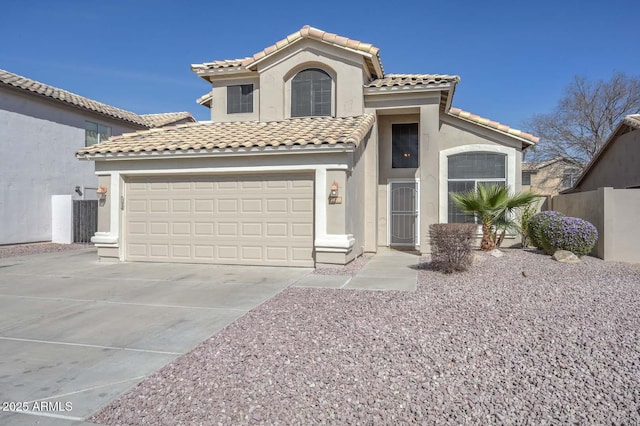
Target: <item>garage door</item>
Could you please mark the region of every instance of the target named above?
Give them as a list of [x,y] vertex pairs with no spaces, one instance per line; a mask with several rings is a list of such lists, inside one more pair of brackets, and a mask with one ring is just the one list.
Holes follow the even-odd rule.
[[244,175],[239,176],[157,177],[132,178],[127,180],[125,192],[125,258],[130,261],[173,262],[314,267],[313,254],[313,181],[310,175]]

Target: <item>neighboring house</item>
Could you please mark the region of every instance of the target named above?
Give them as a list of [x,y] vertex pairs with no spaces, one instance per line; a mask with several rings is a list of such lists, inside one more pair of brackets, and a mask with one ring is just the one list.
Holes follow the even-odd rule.
[[109,188],[105,205],[99,209],[98,232],[94,238],[100,257],[136,261],[305,266],[349,263],[355,256],[389,246],[429,251],[428,226],[433,223],[475,221],[474,217],[458,211],[447,194],[475,188],[479,182],[499,182],[514,190],[520,189],[522,151],[537,142],[537,137],[450,106],[459,77],[451,75],[384,73],[377,47],[306,26],[249,58],[192,64],[192,71],[212,85],[213,89],[197,102],[211,108],[211,121],[125,135],[78,151],[78,158],[94,161],[100,185]]
[[555,195],[566,189],[573,187],[582,170],[582,165],[571,159],[562,157],[556,158],[542,162],[522,162],[522,190],[530,190],[540,195],[549,196]]
[[621,189],[640,188],[640,113],[627,116],[621,121],[608,139],[584,169],[583,173],[578,177],[570,192],[582,192],[589,191],[604,187],[611,187],[615,189]]
[[0,159],[0,224],[0,245],[51,240],[51,195],[72,194],[79,198],[96,198],[97,179],[91,165],[76,161],[74,154],[80,148],[104,141],[114,135],[161,126],[195,121],[189,113],[180,113],[140,115],[98,102],[0,69],[0,142],[4,153]]

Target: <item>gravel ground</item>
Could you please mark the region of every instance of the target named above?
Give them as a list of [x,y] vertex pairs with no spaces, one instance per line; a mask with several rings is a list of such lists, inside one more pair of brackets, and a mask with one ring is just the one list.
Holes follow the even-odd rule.
[[28,244],[21,244],[0,246],[0,258],[5,258],[30,255],[47,253],[90,248],[94,246],[90,244],[67,244],[45,243],[30,243]]
[[409,423],[444,424],[640,424],[640,273],[621,264],[607,263],[588,257],[578,264],[560,264],[541,254],[519,250],[506,250],[503,258],[484,257],[467,272],[446,276],[428,269],[420,270],[417,292],[386,292],[301,288],[289,288],[162,369],[90,419],[108,425],[251,424],[306,424],[329,423],[386,424]]
[[348,264],[343,266],[327,267],[323,267],[315,269],[313,273],[320,275],[345,275],[352,276],[356,275],[359,270],[368,262],[369,258],[363,255],[353,260],[353,261]]

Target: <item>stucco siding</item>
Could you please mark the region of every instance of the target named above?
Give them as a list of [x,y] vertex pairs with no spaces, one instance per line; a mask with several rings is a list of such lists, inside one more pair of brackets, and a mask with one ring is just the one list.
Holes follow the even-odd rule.
[[[97,180],[91,163],[78,161],[75,157],[75,151],[85,145],[85,121],[89,120],[111,126],[113,135],[134,129],[126,128],[92,114],[84,114],[71,108],[30,95],[17,95],[18,92],[0,89],[0,141],[4,154],[0,158],[0,221],[4,224],[0,229],[0,245],[51,240],[51,195],[72,194],[77,197],[74,191],[75,186],[97,188]],[[87,197],[95,199],[95,191]]]
[[364,153],[370,140],[369,134],[352,155],[352,159],[353,165],[351,173],[347,175],[347,188],[345,201],[346,207],[346,234],[352,234],[355,240],[354,247],[354,255],[358,256],[362,254],[366,243],[365,238],[366,184],[365,185],[367,164],[364,157]]
[[616,138],[603,153],[576,189],[580,191],[588,191],[603,187],[611,187],[619,189],[640,185],[640,130],[636,130],[622,135]]
[[[216,80],[212,92],[211,115],[211,121],[216,122],[254,121],[259,120],[260,90],[260,81],[257,75],[254,77],[238,78],[232,79]],[[237,113],[227,114],[227,98],[228,86],[239,85],[244,85],[247,84],[253,84],[253,111],[250,113]]]
[[274,55],[264,62],[258,65],[261,91],[260,98],[260,121],[272,121],[285,119],[291,117],[290,102],[290,81],[298,72],[308,68],[320,68],[329,74],[333,79],[332,116],[341,117],[362,115],[364,110],[363,89],[364,80],[362,68],[363,61],[361,55],[347,52],[341,49],[311,40],[302,40],[290,49],[286,49],[282,52]]
[[568,216],[578,217],[590,222],[597,228],[599,235],[598,241],[591,254],[608,261],[640,262],[640,252],[637,247],[640,236],[640,229],[637,225],[637,221],[640,214],[640,189],[615,189],[608,187],[601,187],[596,190],[559,195],[552,197],[551,208]]

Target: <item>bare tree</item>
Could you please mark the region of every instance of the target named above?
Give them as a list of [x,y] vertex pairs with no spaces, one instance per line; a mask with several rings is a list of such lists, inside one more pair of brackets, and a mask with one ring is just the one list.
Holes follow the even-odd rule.
[[576,76],[566,88],[564,93],[553,113],[534,115],[526,125],[535,134],[541,137],[541,141],[536,148],[533,156],[540,161],[560,156],[572,159],[583,164],[589,161],[603,144],[619,122],[626,115],[640,112],[640,78],[627,76],[623,73],[615,73],[609,81],[589,81],[584,77]]

